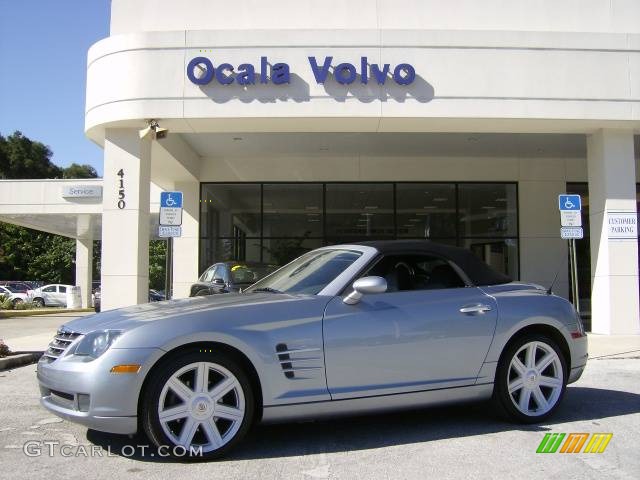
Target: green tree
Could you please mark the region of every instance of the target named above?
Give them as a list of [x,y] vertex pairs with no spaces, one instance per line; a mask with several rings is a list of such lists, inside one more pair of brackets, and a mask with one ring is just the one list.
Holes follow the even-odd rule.
[[72,283],[74,276],[75,242],[71,239],[60,236],[3,223],[0,227],[0,278],[4,279],[27,280],[39,280],[49,283]]
[[11,135],[4,137],[0,133],[0,177],[8,179],[51,178],[61,178],[63,173],[62,169],[51,162],[52,152],[48,147],[40,142],[30,140],[28,137],[23,136],[20,131],[16,131]]
[[63,178],[68,179],[81,179],[94,178],[99,177],[94,167],[86,164],[81,165],[73,162],[70,166],[63,169]]

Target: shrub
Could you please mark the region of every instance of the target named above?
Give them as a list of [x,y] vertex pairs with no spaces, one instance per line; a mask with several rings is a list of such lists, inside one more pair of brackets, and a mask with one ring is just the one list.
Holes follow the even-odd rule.
[[23,301],[25,302],[21,302],[14,305],[14,309],[17,310],[28,310],[35,309],[39,308],[39,305],[33,302],[27,301]]
[[0,295],[0,309],[5,310],[11,310],[15,307],[14,306],[13,302],[8,295]]
[[0,358],[8,356],[11,352],[9,348],[4,342],[1,338],[0,341]]

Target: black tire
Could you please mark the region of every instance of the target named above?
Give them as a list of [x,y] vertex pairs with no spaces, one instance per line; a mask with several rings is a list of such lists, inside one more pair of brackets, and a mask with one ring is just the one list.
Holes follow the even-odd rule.
[[213,352],[190,351],[169,357],[157,365],[150,374],[150,377],[142,395],[141,408],[141,425],[148,437],[157,448],[164,447],[164,452],[173,455],[176,443],[168,437],[162,427],[158,414],[158,408],[163,388],[167,382],[177,371],[186,366],[198,362],[210,362],[225,368],[235,376],[241,387],[244,398],[245,413],[239,427],[233,437],[229,439],[221,447],[201,455],[189,455],[176,457],[182,460],[194,461],[211,460],[222,457],[237,445],[246,435],[253,424],[256,410],[255,397],[251,384],[245,372],[234,361],[224,354]]
[[14,306],[19,304],[23,303],[23,300],[21,298],[17,298],[13,300],[13,304]]
[[34,298],[33,303],[37,305],[38,307],[43,308],[45,305],[44,299],[37,297],[38,298]]
[[[509,421],[519,423],[530,424],[542,422],[552,416],[559,406],[566,390],[568,371],[565,358],[555,341],[543,335],[534,333],[521,336],[512,341],[501,356],[497,369],[492,400],[499,415]],[[555,374],[561,372],[562,377],[560,390],[550,395],[546,400],[552,399],[553,403],[548,411],[541,409],[541,413],[525,414],[514,404],[516,394],[514,390],[514,399],[509,392],[509,382],[513,381],[510,366],[514,357],[523,347],[532,342],[538,342],[541,351],[544,348],[552,349],[558,357],[560,367],[556,364],[546,367],[552,369]],[[538,403],[533,393],[533,404]],[[532,405],[530,399],[527,405]],[[542,373],[547,373],[546,368]],[[548,388],[549,393],[553,390]],[[546,386],[541,386],[546,390]],[[532,373],[531,377],[536,376]]]

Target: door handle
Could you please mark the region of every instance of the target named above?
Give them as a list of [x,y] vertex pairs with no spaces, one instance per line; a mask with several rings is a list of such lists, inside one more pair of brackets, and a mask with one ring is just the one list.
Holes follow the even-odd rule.
[[472,305],[467,305],[459,309],[459,311],[464,314],[483,314],[492,310],[492,309],[489,305],[481,304],[476,304]]

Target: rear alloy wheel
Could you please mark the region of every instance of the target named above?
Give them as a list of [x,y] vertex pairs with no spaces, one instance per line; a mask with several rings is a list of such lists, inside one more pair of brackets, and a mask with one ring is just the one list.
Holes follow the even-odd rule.
[[564,357],[555,343],[550,339],[541,335],[527,335],[514,343],[505,353],[498,368],[494,393],[494,400],[505,414],[512,419],[525,423],[532,423],[539,422],[549,417],[557,408],[564,394],[566,387],[566,367]]
[[37,306],[41,308],[45,306],[45,303],[43,299],[41,298],[35,298],[33,301],[33,303],[37,305]]
[[19,298],[17,298],[13,300],[13,304],[14,306],[19,304],[23,303],[23,300]]
[[250,384],[244,372],[231,361],[218,354],[193,353],[179,357],[179,361],[161,369],[152,381],[143,405],[144,428],[151,440],[166,453],[195,460],[216,458],[227,452],[244,436],[252,424],[255,408]]

